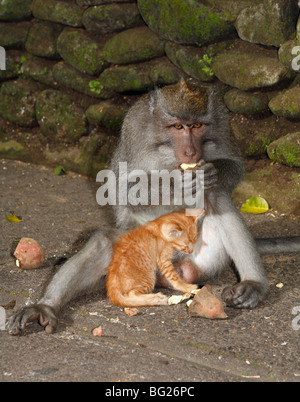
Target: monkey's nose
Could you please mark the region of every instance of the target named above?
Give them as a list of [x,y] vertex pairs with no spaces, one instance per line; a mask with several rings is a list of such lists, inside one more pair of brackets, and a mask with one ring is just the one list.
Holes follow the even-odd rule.
[[193,158],[196,154],[195,150],[192,148],[187,148],[185,151],[185,155],[189,158]]

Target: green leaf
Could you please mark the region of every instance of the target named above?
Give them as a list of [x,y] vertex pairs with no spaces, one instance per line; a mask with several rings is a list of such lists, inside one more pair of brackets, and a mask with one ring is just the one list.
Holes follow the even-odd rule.
[[66,171],[64,167],[62,166],[57,166],[54,170],[54,174],[57,175],[62,175],[66,174]]
[[252,197],[250,198],[244,202],[240,209],[241,212],[257,214],[263,213],[269,210],[269,206],[267,202],[264,198],[260,197]]
[[10,211],[11,215],[6,215],[6,220],[10,222],[18,222],[22,221],[22,218],[15,215],[13,211]]

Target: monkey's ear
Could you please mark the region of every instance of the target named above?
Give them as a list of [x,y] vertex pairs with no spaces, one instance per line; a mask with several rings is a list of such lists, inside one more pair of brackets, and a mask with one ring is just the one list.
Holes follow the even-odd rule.
[[163,236],[166,240],[169,240],[177,238],[181,236],[182,231],[178,229],[175,225],[166,223],[164,223],[161,228],[161,232]]

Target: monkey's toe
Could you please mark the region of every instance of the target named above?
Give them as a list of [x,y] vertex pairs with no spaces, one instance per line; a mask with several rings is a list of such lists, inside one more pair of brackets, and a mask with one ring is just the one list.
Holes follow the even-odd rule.
[[263,285],[257,282],[253,281],[243,281],[233,286],[229,286],[224,289],[222,293],[222,297],[225,302],[227,306],[238,308],[254,308],[259,302],[263,297],[265,293],[265,289]]

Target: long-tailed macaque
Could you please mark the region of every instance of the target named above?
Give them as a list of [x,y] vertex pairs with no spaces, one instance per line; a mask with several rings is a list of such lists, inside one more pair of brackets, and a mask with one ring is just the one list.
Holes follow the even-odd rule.
[[[149,174],[154,169],[171,171],[183,163],[197,163],[200,159],[206,162],[198,167],[204,171],[205,204],[206,214],[203,220],[201,232],[195,244],[193,254],[187,258],[185,254],[175,257],[178,270],[185,282],[194,283],[212,277],[232,261],[239,275],[239,282],[226,288],[222,295],[228,305],[240,308],[254,308],[267,292],[267,281],[257,247],[244,222],[234,205],[230,195],[243,176],[243,161],[239,150],[232,137],[225,108],[218,100],[214,91],[186,84],[183,79],[177,84],[155,90],[141,97],[129,111],[123,123],[120,140],[111,163],[111,169],[118,175],[118,162],[127,162],[129,172],[136,169],[141,169]],[[111,261],[112,245],[121,233],[140,224],[144,224],[162,215],[187,206],[175,207],[171,201],[170,205],[118,205],[113,208],[114,226],[102,226],[79,253],[70,258],[54,276],[40,301],[19,311],[9,320],[8,327],[10,334],[18,334],[25,326],[27,322],[38,318],[48,333],[52,332],[56,326],[58,313],[65,304],[78,294],[99,286]],[[290,248],[284,246],[274,251],[300,251],[299,239],[295,239]],[[271,251],[270,241],[265,241],[261,251]],[[196,188],[195,181],[193,177],[191,185]]]

